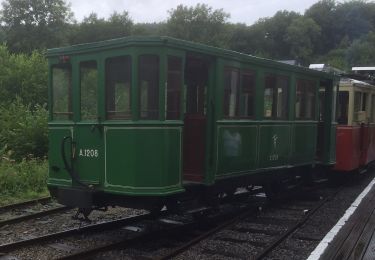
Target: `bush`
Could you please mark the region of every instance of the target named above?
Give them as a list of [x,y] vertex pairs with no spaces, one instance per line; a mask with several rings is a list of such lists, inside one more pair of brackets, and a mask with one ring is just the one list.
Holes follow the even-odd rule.
[[0,45],[0,103],[13,101],[19,96],[25,104],[43,104],[47,102],[47,92],[48,64],[46,59],[42,53],[35,51],[31,55],[23,54],[11,54],[5,45]]
[[2,199],[2,203],[1,204],[6,203],[5,200],[12,201],[19,199],[30,198],[48,194],[46,183],[47,183],[48,170],[48,165],[46,160],[39,160],[33,159],[27,160],[23,160],[17,163],[4,159],[0,160],[0,195]]
[[19,161],[28,158],[42,158],[46,157],[48,149],[48,130],[47,121],[48,113],[45,107],[39,105],[29,106],[24,105],[20,99],[17,99],[16,101],[7,105],[0,105],[0,120],[1,124],[0,131],[0,156]]

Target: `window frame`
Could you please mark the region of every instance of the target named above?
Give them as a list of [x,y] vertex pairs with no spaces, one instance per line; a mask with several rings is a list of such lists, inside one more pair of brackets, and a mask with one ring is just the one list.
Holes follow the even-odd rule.
[[[295,83],[295,106],[296,106],[297,102],[297,95],[298,85],[300,81],[302,84],[302,89],[303,89],[301,97],[301,108],[300,108],[302,116],[301,115],[297,117],[297,112],[296,107],[295,108],[294,115],[295,120],[300,121],[312,121],[316,120],[316,113],[318,90],[317,80],[313,79],[305,78],[296,78]],[[309,117],[306,116],[307,106],[307,98],[306,98],[309,93],[314,93],[314,97],[313,102],[311,102],[312,107],[311,110],[312,115]],[[309,89],[313,90],[314,91],[309,91]]]
[[[50,82],[50,92],[51,90],[50,97],[51,102],[50,109],[50,120],[53,121],[73,121],[74,114],[73,105],[73,65],[70,63],[54,63],[56,64],[51,64],[50,69],[51,73],[49,74],[51,75]],[[54,74],[53,72],[55,68],[57,68],[61,69],[66,68],[67,66],[70,72],[70,84],[68,90],[68,111],[64,112],[58,112],[58,114],[67,115],[67,119],[61,119],[55,118],[56,113],[54,107],[55,107],[54,88]]]
[[[162,60],[162,55],[155,53],[142,53],[138,55],[137,56],[137,81],[138,103],[138,108],[137,106],[138,112],[139,120],[161,120],[161,116],[160,95],[163,89],[160,83],[161,76],[161,72],[163,69],[161,62]],[[141,73],[140,75],[141,67],[141,58],[144,56],[153,56],[157,58],[157,62],[158,66],[157,69],[157,73],[154,75],[157,75],[157,95],[154,97],[157,97],[157,102],[155,102],[155,103],[157,107],[156,112],[157,116],[154,117],[156,118],[150,118],[149,116],[145,117],[142,116],[142,96],[141,77]],[[147,113],[151,110],[147,109]]]
[[[183,95],[185,90],[184,87],[184,74],[185,64],[184,66],[185,60],[183,56],[177,55],[173,53],[167,53],[165,56],[166,61],[165,70],[165,82],[164,86],[166,87],[160,91],[164,91],[164,117],[165,121],[170,121],[181,120],[184,111],[183,107],[184,103],[184,99]],[[170,73],[169,66],[169,60],[170,58],[175,59],[179,59],[181,63],[180,80],[179,78],[180,85],[178,90],[174,89],[169,90],[169,71]],[[168,91],[173,92],[177,92],[179,93],[178,98],[179,96],[178,110],[178,114],[176,118],[170,119],[168,117],[168,112],[172,112],[168,110]]]
[[[97,121],[100,116],[99,102],[100,94],[99,88],[100,84],[99,82],[100,80],[100,63],[97,59],[93,58],[94,59],[88,59],[80,60],[78,63],[78,77],[79,95],[79,121]],[[82,115],[82,75],[81,66],[85,63],[95,63],[96,65],[97,76],[96,83],[96,117],[94,118],[83,118]]]
[[[240,80],[241,76],[241,70],[239,67],[231,66],[224,66],[223,71],[223,97],[222,104],[223,118],[226,119],[235,119],[240,118],[239,113],[240,115],[240,94],[241,84]],[[237,79],[237,92],[235,98],[236,103],[235,106],[235,114],[234,116],[230,116],[230,96],[229,94],[227,106],[228,114],[225,113],[226,109],[225,104],[226,106],[226,96],[227,98],[226,91],[226,71],[230,71],[232,76],[232,72],[236,72],[238,76]]]
[[[133,116],[134,116],[133,105],[133,100],[132,95],[133,97],[134,83],[134,78],[133,80],[134,74],[134,64],[132,55],[127,53],[123,53],[125,54],[121,54],[114,56],[109,56],[104,58],[104,73],[105,73],[104,77],[105,99],[105,115],[107,120],[132,120]],[[108,86],[108,82],[109,80],[107,70],[107,65],[110,60],[119,59],[121,59],[128,58],[130,71],[129,76],[130,74],[130,79],[129,84],[130,82],[129,91],[129,115],[125,115],[123,116],[119,115],[115,116],[117,111],[109,111],[108,106],[109,91]],[[112,114],[114,115],[110,115],[110,112],[114,113]],[[122,71],[125,73],[125,70]]]
[[[276,120],[278,121],[289,120],[290,110],[290,93],[291,77],[290,75],[273,73],[264,73],[263,80],[263,101],[262,116],[263,120]],[[267,88],[267,82],[266,82],[268,77],[274,78],[274,85],[271,89],[273,90],[273,97],[271,115],[270,117],[265,116],[265,92]],[[286,100],[285,105],[283,106],[285,109],[285,113],[283,116],[283,110],[281,110],[282,116],[280,117],[277,116],[278,98],[277,99],[278,87],[278,80],[280,79],[286,79],[285,93],[285,97],[283,94],[282,96],[282,100]],[[276,103],[275,101],[276,98]]]
[[[256,116],[256,104],[257,82],[257,74],[258,74],[257,70],[244,64],[242,65],[223,65],[223,89],[222,94],[223,92],[222,103],[222,118],[226,120],[247,119],[255,120]],[[234,116],[229,116],[230,106],[230,99],[228,105],[228,114],[225,114],[225,97],[226,99],[225,90],[226,90],[225,85],[225,72],[229,70],[234,70],[238,72],[238,86],[236,96],[236,109],[235,107],[236,112]],[[243,78],[244,75],[252,75],[254,83],[252,90],[253,103],[252,106],[252,115],[244,115],[245,111],[245,100],[243,99],[244,95],[244,91]]]
[[[338,95],[337,106],[338,104],[337,114],[337,118],[336,120],[339,125],[347,125],[349,124],[350,112],[350,90],[344,89],[343,90],[339,90]],[[346,101],[346,106],[344,110],[346,111],[346,120],[342,121],[341,118],[342,118],[342,114],[341,113],[343,109],[341,108],[343,107],[341,103],[341,102],[345,93],[345,98],[347,102]],[[339,114],[340,112],[340,116],[339,118]],[[339,120],[340,118],[340,122]]]

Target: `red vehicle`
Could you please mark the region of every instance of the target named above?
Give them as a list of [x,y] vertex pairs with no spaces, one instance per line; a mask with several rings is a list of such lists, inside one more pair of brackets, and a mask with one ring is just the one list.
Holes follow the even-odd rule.
[[343,78],[340,81],[338,101],[338,115],[337,120],[338,124],[336,132],[336,164],[333,170],[342,171],[352,171],[358,169],[364,169],[370,162],[375,160],[375,86],[365,82],[353,79]]

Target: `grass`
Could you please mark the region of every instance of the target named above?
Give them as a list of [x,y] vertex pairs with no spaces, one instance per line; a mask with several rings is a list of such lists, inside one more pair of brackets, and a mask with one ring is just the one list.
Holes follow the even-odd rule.
[[20,162],[16,162],[4,159],[0,161],[0,205],[4,205],[41,197],[48,196],[47,184],[48,170],[48,164],[46,160],[37,160],[33,159],[29,160],[24,160]]

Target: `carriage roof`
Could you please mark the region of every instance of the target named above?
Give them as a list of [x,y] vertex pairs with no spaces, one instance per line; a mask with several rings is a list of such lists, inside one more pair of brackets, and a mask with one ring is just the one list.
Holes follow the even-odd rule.
[[81,44],[65,47],[49,49],[47,52],[47,57],[52,57],[64,55],[76,55],[84,53],[89,53],[126,47],[132,47],[136,46],[141,47],[146,47],[148,46],[153,47],[157,46],[162,47],[166,47],[180,49],[187,51],[199,53],[207,55],[215,56],[232,60],[239,62],[250,63],[257,65],[283,70],[291,71],[323,77],[330,78],[335,76],[331,73],[321,72],[304,67],[287,64],[269,59],[254,56],[230,50],[210,46],[198,43],[187,41],[165,36],[144,36],[140,37],[132,36],[120,38],[97,42]]

